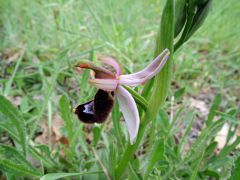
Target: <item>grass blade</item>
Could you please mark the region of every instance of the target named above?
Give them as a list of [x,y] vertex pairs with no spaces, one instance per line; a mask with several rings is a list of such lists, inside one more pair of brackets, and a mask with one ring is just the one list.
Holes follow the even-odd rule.
[[240,158],[239,156],[235,162],[235,166],[233,170],[230,178],[228,179],[231,180],[236,180],[240,179]]
[[4,96],[0,95],[0,106],[1,104],[0,112],[4,115],[9,118],[9,119],[15,127],[18,133],[19,141],[20,144],[22,148],[24,155],[26,155],[27,149],[26,137],[25,126],[24,121],[20,113],[17,108],[12,105]]
[[145,178],[146,180],[149,175],[154,166],[157,161],[160,161],[164,159],[164,150],[165,152],[164,145],[165,147],[164,143],[164,139],[159,139],[157,143],[154,146],[150,155],[150,157],[148,165],[146,169],[146,172],[144,176],[144,180]]
[[71,116],[71,110],[70,112],[69,103],[70,105],[68,98],[64,95],[63,95],[60,100],[59,102],[60,106],[61,115],[64,121],[67,131],[69,139],[71,140],[73,136],[73,124]]
[[[13,147],[2,144],[0,144],[0,146],[1,154],[0,159],[3,159],[7,157],[7,158],[7,159],[12,158],[13,158],[19,161],[26,166],[27,166],[31,169],[36,169],[34,168],[33,168],[31,164],[26,160],[24,156],[23,156],[14,148]],[[10,156],[8,157],[6,156]]]
[[214,100],[212,104],[211,108],[209,112],[207,122],[206,120],[206,125],[209,126],[213,119],[216,114],[216,111],[219,107],[221,103],[221,96],[219,95],[217,95]]
[[98,171],[94,172],[90,172],[74,173],[50,173],[45,175],[40,178],[40,180],[55,180],[57,179],[69,177],[76,176],[84,175],[89,174],[95,174],[102,173],[102,171]]
[[190,178],[190,180],[196,180],[197,178],[197,174],[202,160],[204,156],[204,152],[203,152],[197,162],[196,168],[195,166],[193,173],[192,171],[192,174]]

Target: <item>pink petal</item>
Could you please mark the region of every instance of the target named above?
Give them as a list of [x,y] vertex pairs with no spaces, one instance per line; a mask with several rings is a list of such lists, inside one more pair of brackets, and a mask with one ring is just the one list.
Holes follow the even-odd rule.
[[132,86],[136,86],[143,83],[152,78],[156,75],[158,74],[165,64],[170,54],[169,50],[167,49],[165,49],[162,53],[155,58],[147,67],[140,71],[139,72],[127,75],[120,75],[119,80],[120,78],[120,84]]
[[105,68],[98,66],[93,63],[89,61],[81,61],[77,63],[76,66],[77,67],[83,68],[86,69],[90,69],[94,71],[95,73],[95,78],[113,79],[115,78],[115,75],[110,71]]
[[133,144],[137,136],[140,122],[138,108],[137,110],[137,106],[133,98],[129,92],[124,88],[122,86],[118,86],[116,93],[116,94],[120,108],[122,112],[125,119],[130,138],[130,143]]
[[102,62],[111,66],[116,70],[116,75],[119,76],[120,76],[121,72],[120,66],[116,60],[110,57],[100,57],[100,59]]
[[107,91],[115,91],[118,85],[119,81],[120,80],[112,79],[91,79],[90,78],[89,83],[100,89]]

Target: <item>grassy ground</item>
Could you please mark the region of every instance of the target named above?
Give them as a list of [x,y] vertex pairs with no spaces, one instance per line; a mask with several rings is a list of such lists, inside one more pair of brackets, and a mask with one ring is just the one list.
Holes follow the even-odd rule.
[[[80,138],[80,145],[83,150],[77,154],[78,160],[74,159],[75,148],[79,147],[77,143],[61,152],[64,143],[57,147],[56,140],[67,132],[66,128],[59,130],[62,126],[59,99],[63,94],[68,97],[72,107],[92,98],[95,90],[89,86],[84,78],[72,68],[77,60],[89,58],[95,62],[97,56],[102,54],[116,57],[121,64],[124,72],[132,72],[142,68],[152,59],[156,35],[164,1],[149,0],[117,1],[103,0],[95,1],[91,0],[87,1],[63,0],[53,1],[1,0],[0,6],[0,92],[9,98],[13,104],[18,105],[28,127],[27,132],[29,138],[37,139],[48,146],[53,156],[63,163],[57,167],[58,171],[74,172],[86,169],[97,159],[96,153],[88,154],[91,149],[84,140],[99,142],[94,137],[100,129],[103,130],[99,145],[107,146],[107,150],[111,151],[114,137],[108,137],[112,132],[111,123],[94,128],[95,134],[88,132],[75,118],[72,124],[75,132],[80,132],[72,138]],[[194,108],[199,115],[198,120],[204,119],[204,108],[209,109],[215,95],[219,94],[224,98],[220,108],[224,113],[232,109],[239,109],[240,89],[240,23],[239,19],[240,13],[240,1],[236,0],[213,1],[212,9],[202,28],[174,55],[174,76],[170,96],[178,94],[182,95],[174,101],[166,103],[165,108],[167,112],[170,106],[177,111],[180,106]],[[70,163],[81,163],[81,157],[85,157],[84,168]],[[44,138],[39,132],[43,134],[49,130],[46,136],[55,136],[56,139]],[[89,168],[95,170],[102,168],[95,165]],[[67,154],[70,158],[64,162],[64,158]],[[48,172],[56,172],[52,166]],[[62,109],[70,107],[62,105]],[[0,137],[6,137],[3,132]]]

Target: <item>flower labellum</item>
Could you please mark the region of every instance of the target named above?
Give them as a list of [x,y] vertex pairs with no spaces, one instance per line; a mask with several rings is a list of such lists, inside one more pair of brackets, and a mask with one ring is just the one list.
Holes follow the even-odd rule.
[[165,49],[162,53],[153,60],[147,67],[140,71],[132,74],[122,75],[121,73],[120,66],[113,58],[107,57],[103,57],[100,59],[103,64],[109,65],[115,69],[115,73],[103,67],[98,66],[91,62],[87,61],[83,61],[77,64],[76,66],[81,68],[90,69],[95,72],[94,78],[90,79],[89,83],[93,85],[99,89],[96,94],[93,100],[86,103],[80,105],[76,108],[74,110],[75,113],[82,122],[89,123],[100,123],[104,122],[107,118],[113,107],[115,95],[116,95],[119,105],[121,111],[122,111],[129,134],[130,138],[130,143],[133,144],[137,136],[140,122],[139,114],[136,103],[131,94],[121,85],[125,85],[133,87],[140,85],[144,83],[148,80],[152,78],[160,72],[167,60],[170,54],[169,50]]
[[99,89],[96,94],[94,98],[94,100],[88,102],[80,105],[76,108],[75,107],[74,112],[82,122],[87,123],[100,123],[104,122],[107,118],[113,107],[114,103],[114,93],[112,92],[107,92],[100,89]]

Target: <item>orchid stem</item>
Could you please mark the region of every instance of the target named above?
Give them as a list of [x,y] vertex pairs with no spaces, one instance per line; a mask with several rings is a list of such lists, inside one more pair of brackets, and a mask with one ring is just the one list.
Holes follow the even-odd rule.
[[[128,144],[123,156],[116,170],[116,177],[120,179],[124,174],[128,164],[130,161],[133,155],[139,146],[141,142],[145,132],[147,125],[151,122],[155,123],[156,122],[151,120],[156,119],[156,117],[160,108],[164,103],[167,96],[170,85],[172,70],[172,64],[173,66],[172,59],[173,50],[174,28],[175,4],[175,0],[168,0],[163,11],[160,26],[160,30],[157,39],[156,45],[155,56],[159,54],[167,47],[171,53],[169,59],[160,73],[155,77],[151,94],[148,104],[148,107],[145,115],[144,115],[140,125],[137,139],[135,144],[132,145]],[[150,93],[150,90],[148,86],[148,93]]]

